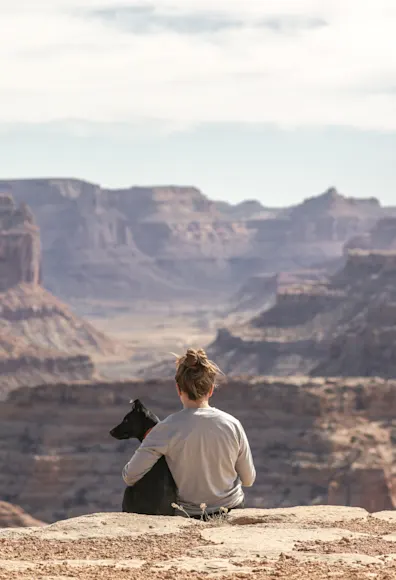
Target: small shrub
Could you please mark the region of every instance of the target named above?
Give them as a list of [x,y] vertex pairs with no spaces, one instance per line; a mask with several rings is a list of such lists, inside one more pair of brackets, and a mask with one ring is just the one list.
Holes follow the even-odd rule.
[[[208,514],[206,510],[207,510],[207,505],[204,503],[200,504],[201,514],[201,521],[213,524],[214,525],[222,525],[227,523],[227,517],[229,512],[228,508],[220,507],[219,513],[215,514]],[[191,519],[191,517],[185,509],[181,506],[173,502],[172,507],[175,509],[180,511],[185,514],[185,516]]]

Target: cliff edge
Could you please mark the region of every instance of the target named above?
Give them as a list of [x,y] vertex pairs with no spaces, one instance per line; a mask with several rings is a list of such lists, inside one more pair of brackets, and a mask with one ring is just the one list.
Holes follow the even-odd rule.
[[206,523],[179,517],[156,517],[116,513],[108,514],[98,513],[61,522],[40,528],[30,528],[13,531],[0,530],[0,580],[17,580],[61,578],[92,580],[128,580],[197,580],[203,578],[226,577],[231,580],[252,578],[286,580],[319,580],[333,578],[348,580],[360,580],[371,578],[382,580],[394,578],[396,573],[396,512],[383,512],[370,515],[360,508],[318,506],[271,510],[238,510],[230,514],[226,520]]
[[[258,377],[247,379],[243,377],[230,381],[214,394],[213,405],[237,417],[244,425],[251,447],[257,472],[255,486],[246,489],[246,507],[285,507],[322,504],[359,506],[370,512],[395,509],[396,503],[396,475],[393,467],[396,463],[396,420],[396,381],[375,379],[331,379],[303,377],[282,379]],[[129,400],[139,398],[162,419],[181,408],[172,380],[134,381],[114,382],[94,381],[15,389],[0,406],[0,497],[21,507],[38,519],[49,522],[90,513],[120,510],[124,488],[121,472],[137,445],[136,441],[115,441],[108,433],[118,423],[129,409]]]

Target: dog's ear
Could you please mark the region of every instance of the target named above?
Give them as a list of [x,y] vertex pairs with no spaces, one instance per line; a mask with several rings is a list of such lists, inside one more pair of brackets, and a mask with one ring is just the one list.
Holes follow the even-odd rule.
[[146,416],[147,418],[150,414],[150,412],[145,406],[139,399],[136,399],[134,403],[134,409],[139,413]]

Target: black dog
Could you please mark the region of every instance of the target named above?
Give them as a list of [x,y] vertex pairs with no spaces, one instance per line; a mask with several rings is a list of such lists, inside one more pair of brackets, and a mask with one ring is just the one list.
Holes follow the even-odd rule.
[[[125,490],[122,505],[123,512],[151,515],[174,515],[175,510],[171,505],[177,501],[176,485],[163,455],[147,474],[133,486],[128,486]],[[110,435],[119,440],[136,438],[141,442],[152,428],[159,422],[159,418],[151,412],[138,400],[131,401],[132,408],[120,424],[110,431]]]

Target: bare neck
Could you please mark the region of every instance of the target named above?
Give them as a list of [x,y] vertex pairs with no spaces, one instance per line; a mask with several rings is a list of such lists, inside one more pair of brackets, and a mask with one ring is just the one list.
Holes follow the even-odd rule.
[[187,398],[188,397],[184,398],[183,396],[182,403],[184,408],[191,409],[208,408],[210,407],[208,399],[204,399],[197,401],[193,401]]

